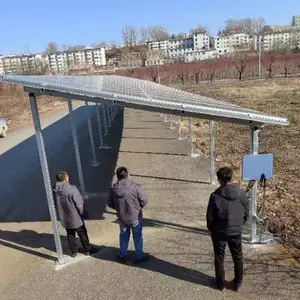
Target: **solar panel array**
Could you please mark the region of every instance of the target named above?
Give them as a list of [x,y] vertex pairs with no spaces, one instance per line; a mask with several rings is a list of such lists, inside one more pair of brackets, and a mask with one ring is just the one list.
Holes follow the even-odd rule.
[[143,109],[143,107],[159,109],[175,114],[184,111],[195,116],[218,119],[233,122],[247,124],[251,121],[255,123],[264,124],[270,124],[287,125],[288,122],[286,118],[267,115],[267,114],[225,102],[206,97],[162,85],[149,81],[114,75],[84,76],[32,76],[10,75],[4,75],[2,80],[9,83],[20,84],[28,88],[39,91],[44,88],[45,93],[53,91],[67,95],[75,99],[79,96],[87,98],[86,101],[99,101],[99,99],[122,102],[125,106],[135,105]]

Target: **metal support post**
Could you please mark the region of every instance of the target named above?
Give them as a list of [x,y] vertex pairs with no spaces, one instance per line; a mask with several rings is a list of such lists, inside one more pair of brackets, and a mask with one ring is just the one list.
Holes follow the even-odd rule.
[[[256,180],[250,192],[251,204],[251,219],[250,217],[251,227],[250,242],[252,243],[256,243],[257,241],[257,182]],[[258,140],[259,128],[255,126],[250,126],[250,150],[251,154],[258,154]]]
[[100,116],[99,105],[100,104],[96,103],[96,113],[98,128],[99,134],[99,138],[100,146],[96,149],[109,149],[112,147],[105,145],[104,145],[102,129],[101,119]]
[[36,102],[36,98],[34,94],[30,92],[29,97],[31,108],[33,121],[34,125],[37,144],[39,156],[42,172],[46,194],[50,216],[52,224],[52,229],[54,237],[55,244],[57,255],[57,262],[64,265],[65,261],[63,254],[58,224],[55,206],[52,192],[52,188],[47,159],[46,154],[42,132],[40,122],[39,115]]
[[168,122],[168,115],[166,113],[164,116],[164,122]]
[[112,104],[109,106],[110,111],[111,125],[113,123],[114,119],[113,107]]
[[190,156],[193,157],[197,157],[200,155],[197,153],[195,153],[194,145],[193,140],[193,127],[192,120],[190,117],[189,121],[190,129],[190,135],[191,151]]
[[178,140],[183,140],[184,139],[181,134],[182,134],[182,129],[181,116],[178,116]]
[[210,126],[210,182],[211,184],[215,184],[216,183],[215,166],[215,122],[212,120],[211,119],[209,124]]
[[172,126],[174,125],[173,120],[174,122],[174,116],[172,115],[170,115],[170,130],[174,129],[176,127]]
[[106,104],[102,104],[103,119],[104,123],[104,135],[107,136],[108,134],[108,126],[107,121],[106,108]]
[[112,119],[110,111],[110,105],[107,105],[107,112],[108,126],[110,128],[112,123]]
[[92,164],[93,167],[99,166],[100,164],[98,160],[97,159],[95,149],[94,139],[93,137],[92,124],[90,115],[89,110],[88,102],[86,100],[85,102],[85,107],[87,120],[90,143],[92,154],[93,159]]
[[259,47],[258,52],[259,55],[258,56],[259,61],[258,62],[258,68],[259,68],[258,72],[258,76],[261,77],[261,62],[262,46],[262,36],[260,35],[259,34],[258,49]]
[[76,127],[74,123],[73,109],[72,104],[72,99],[70,98],[68,98],[69,118],[72,134],[73,141],[75,153],[77,168],[80,186],[81,192],[83,196],[87,196],[86,195],[84,180],[83,174],[79,148]]

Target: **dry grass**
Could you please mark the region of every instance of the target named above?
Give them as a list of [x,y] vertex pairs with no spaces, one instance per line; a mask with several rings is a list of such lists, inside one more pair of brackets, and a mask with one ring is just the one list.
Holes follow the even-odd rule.
[[[186,86],[185,90],[213,97],[217,99],[227,101],[274,115],[287,117],[290,122],[290,126],[266,126],[260,134],[260,152],[274,153],[274,177],[268,184],[266,211],[269,230],[279,235],[284,243],[295,247],[296,254],[300,255],[300,200],[298,192],[300,180],[300,97],[300,79],[296,78],[290,79],[280,79],[257,81],[221,83],[220,82]],[[216,156],[219,165],[231,165],[236,171],[236,181],[240,178],[242,156],[249,153],[249,127],[224,123],[218,123],[216,134]],[[206,154],[208,150],[208,123],[204,121],[197,121],[199,138],[197,145]]]
[[[23,126],[31,123],[31,113],[28,95],[24,93],[23,88],[19,86],[15,86],[7,84],[0,84],[0,117],[6,120],[9,127],[9,131],[14,130]],[[39,111],[41,116],[45,116],[67,104],[61,99],[55,97],[47,96],[42,96],[38,98],[38,105]]]

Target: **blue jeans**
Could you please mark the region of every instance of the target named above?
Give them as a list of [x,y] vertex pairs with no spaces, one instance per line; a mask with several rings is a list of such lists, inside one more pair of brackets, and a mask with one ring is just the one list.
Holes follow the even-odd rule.
[[127,252],[130,238],[130,232],[132,231],[134,243],[136,254],[136,259],[141,259],[143,255],[143,247],[142,226],[142,221],[140,220],[135,223],[136,224],[130,225],[126,225],[120,224],[120,257],[124,258],[123,257],[127,256]]

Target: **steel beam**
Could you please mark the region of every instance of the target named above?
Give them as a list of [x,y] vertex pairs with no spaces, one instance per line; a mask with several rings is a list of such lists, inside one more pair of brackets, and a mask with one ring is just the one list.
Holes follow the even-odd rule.
[[108,123],[106,111],[106,104],[102,104],[103,119],[104,123],[104,135],[107,136],[108,134]]
[[[250,213],[251,218],[250,219],[251,225],[250,242],[252,243],[256,243],[257,241],[257,180],[250,191],[251,206]],[[250,150],[251,154],[258,154],[258,150],[259,138],[258,140],[259,134],[259,128],[255,126],[250,126]]]
[[210,156],[209,154],[210,162],[210,183],[212,184],[216,184],[216,180],[215,161],[215,122],[211,120],[209,123],[210,133]]
[[178,140],[183,140],[184,138],[182,136],[182,129],[181,116],[178,116]]
[[193,157],[197,157],[200,155],[197,153],[195,153],[195,148],[193,140],[194,139],[194,135],[193,128],[192,120],[190,117],[189,121],[190,131],[190,143],[191,149],[190,156]]
[[89,108],[88,102],[86,100],[85,102],[85,108],[87,120],[88,125],[88,129],[90,144],[92,155],[92,166],[95,167],[99,166],[100,164],[100,163],[97,159],[95,149],[94,139],[93,134],[91,118]]
[[65,259],[63,253],[59,230],[56,212],[55,205],[53,197],[51,181],[49,171],[47,159],[46,152],[44,144],[43,136],[41,128],[39,115],[35,96],[33,93],[29,93],[29,98],[31,109],[35,132],[39,156],[42,172],[46,194],[48,205],[52,226],[52,228],[57,255],[57,260],[58,264],[65,264]]
[[76,127],[74,121],[73,109],[72,104],[72,99],[70,98],[68,98],[69,118],[72,134],[74,148],[78,174],[81,192],[84,197],[88,196],[86,194],[84,180],[80,155],[80,151],[78,143],[78,139]]
[[96,104],[96,113],[97,121],[99,136],[99,147],[96,149],[109,149],[112,147],[105,145],[104,144],[102,128],[101,120],[100,115],[99,106],[97,102]]

